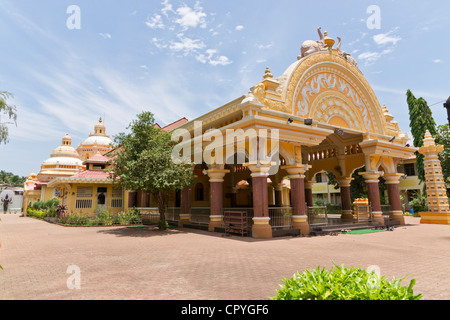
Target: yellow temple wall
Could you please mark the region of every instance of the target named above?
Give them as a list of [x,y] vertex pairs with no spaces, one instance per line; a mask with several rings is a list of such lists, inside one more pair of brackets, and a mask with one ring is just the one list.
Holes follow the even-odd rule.
[[[68,213],[73,214],[85,215],[90,216],[95,216],[97,205],[97,188],[102,187],[107,188],[106,199],[106,206],[105,210],[112,214],[116,214],[124,211],[125,206],[123,205],[128,205],[127,197],[128,193],[126,191],[123,195],[122,200],[122,206],[119,208],[113,208],[111,205],[112,199],[121,199],[119,198],[113,198],[112,195],[113,185],[103,184],[73,184],[72,187],[67,196],[66,204]],[[92,197],[77,197],[77,187],[93,187]],[[78,209],[76,207],[76,200],[82,200],[92,200],[92,208]]]

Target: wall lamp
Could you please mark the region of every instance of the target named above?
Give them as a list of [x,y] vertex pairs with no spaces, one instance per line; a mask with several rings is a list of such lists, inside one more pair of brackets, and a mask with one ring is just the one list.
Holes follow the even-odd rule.
[[334,132],[337,134],[342,136],[343,134],[344,136],[344,131],[340,129],[336,128]]

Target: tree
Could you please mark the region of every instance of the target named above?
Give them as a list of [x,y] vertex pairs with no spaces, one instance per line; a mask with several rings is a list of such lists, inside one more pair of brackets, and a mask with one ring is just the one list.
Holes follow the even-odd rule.
[[11,123],[7,122],[2,122],[1,117],[2,113],[7,115],[10,120],[12,119],[17,126],[17,115],[16,108],[14,105],[8,104],[6,100],[13,97],[14,96],[10,93],[6,91],[0,91],[0,145],[2,142],[6,144],[8,141],[8,128],[6,125]]
[[[407,101],[409,109],[410,124],[411,132],[413,136],[413,142],[414,146],[418,148],[423,146],[423,141],[425,134],[426,130],[430,130],[429,131],[434,138],[437,132],[436,131],[436,124],[432,116],[431,110],[428,106],[427,102],[422,98],[416,98],[408,88],[407,93]],[[418,175],[418,177],[421,182],[425,182],[424,161],[424,156],[418,152],[415,152],[416,156],[416,164]]]
[[152,112],[143,112],[126,128],[131,130],[131,133],[120,133],[113,138],[119,146],[113,153],[113,160],[110,172],[113,181],[117,181],[125,188],[129,190],[148,192],[152,194],[157,201],[160,215],[160,222],[159,226],[161,230],[165,230],[166,226],[165,213],[168,202],[169,193],[177,190],[181,190],[186,187],[194,184],[194,176],[191,163],[175,163],[172,159],[172,151],[174,144],[169,133],[155,127],[155,121]]
[[444,145],[444,149],[439,155],[441,163],[443,175],[447,185],[450,185],[450,133],[449,124],[441,125],[437,127],[437,133],[435,137],[436,144]]
[[19,177],[19,176],[9,172],[6,172],[2,170],[1,172],[0,170],[0,184],[8,184],[14,187],[23,187],[25,182],[27,178],[25,177]]

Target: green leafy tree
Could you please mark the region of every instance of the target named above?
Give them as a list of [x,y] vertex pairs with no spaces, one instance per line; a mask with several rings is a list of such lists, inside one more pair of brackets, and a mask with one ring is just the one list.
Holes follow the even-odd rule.
[[450,185],[450,133],[449,124],[441,125],[437,127],[437,133],[435,137],[436,144],[444,145],[444,149],[439,155],[441,163],[443,175],[447,185]]
[[114,137],[115,141],[119,146],[113,154],[113,165],[109,170],[114,181],[118,181],[122,186],[129,190],[148,192],[152,194],[157,201],[160,215],[160,221],[159,226],[162,230],[166,229],[166,225],[165,214],[170,192],[183,189],[184,187],[192,185],[194,181],[194,176],[191,164],[183,163],[175,163],[172,159],[172,151],[175,143],[171,139],[171,134],[155,127],[154,115],[150,112],[143,112],[126,128],[131,130],[130,134],[121,133]]
[[[409,110],[410,124],[411,132],[413,136],[413,142],[414,146],[418,148],[423,146],[423,140],[427,129],[433,137],[436,136],[436,124],[433,118],[431,110],[428,106],[427,102],[422,98],[416,98],[409,89],[407,92],[407,101]],[[425,180],[424,163],[424,156],[418,152],[416,152],[416,164],[418,175],[419,180],[424,183]]]
[[23,187],[25,180],[26,182],[26,177],[21,177],[12,173],[8,172],[6,172],[2,170],[1,172],[0,170],[0,184],[8,184],[14,187]]
[[3,143],[7,144],[8,140],[9,133],[8,129],[7,124],[10,124],[10,122],[3,122],[1,118],[1,114],[7,115],[9,120],[13,120],[16,125],[17,125],[17,110],[15,106],[8,103],[7,101],[8,99],[13,97],[14,96],[10,93],[6,91],[0,91],[0,144]]

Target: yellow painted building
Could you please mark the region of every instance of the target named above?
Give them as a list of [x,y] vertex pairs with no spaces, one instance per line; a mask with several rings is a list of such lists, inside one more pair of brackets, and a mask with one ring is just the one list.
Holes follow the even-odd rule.
[[[105,167],[106,158],[100,158],[102,152],[109,152],[112,148],[112,141],[106,134],[106,128],[101,119],[94,127],[94,134],[90,134],[88,138],[79,145],[76,150],[72,145],[72,138],[67,134],[63,137],[61,145],[53,150],[49,159],[42,162],[39,174],[31,173],[24,184],[24,213],[26,213],[28,208],[36,201],[45,201],[55,198],[59,198],[61,203],[66,204],[69,208],[69,212],[80,213],[94,212],[100,195],[104,194],[108,204],[104,204],[106,209],[118,210],[117,205],[122,209],[122,192],[118,201],[118,190],[113,190],[111,182],[105,175],[101,168]],[[73,195],[77,194],[91,195],[92,204],[92,208],[87,211],[88,199],[84,196],[84,202],[77,201]],[[74,181],[67,185],[60,184],[62,181]],[[92,189],[91,193],[87,192],[90,186]],[[89,161],[90,158],[94,158],[98,155],[96,159]]]

